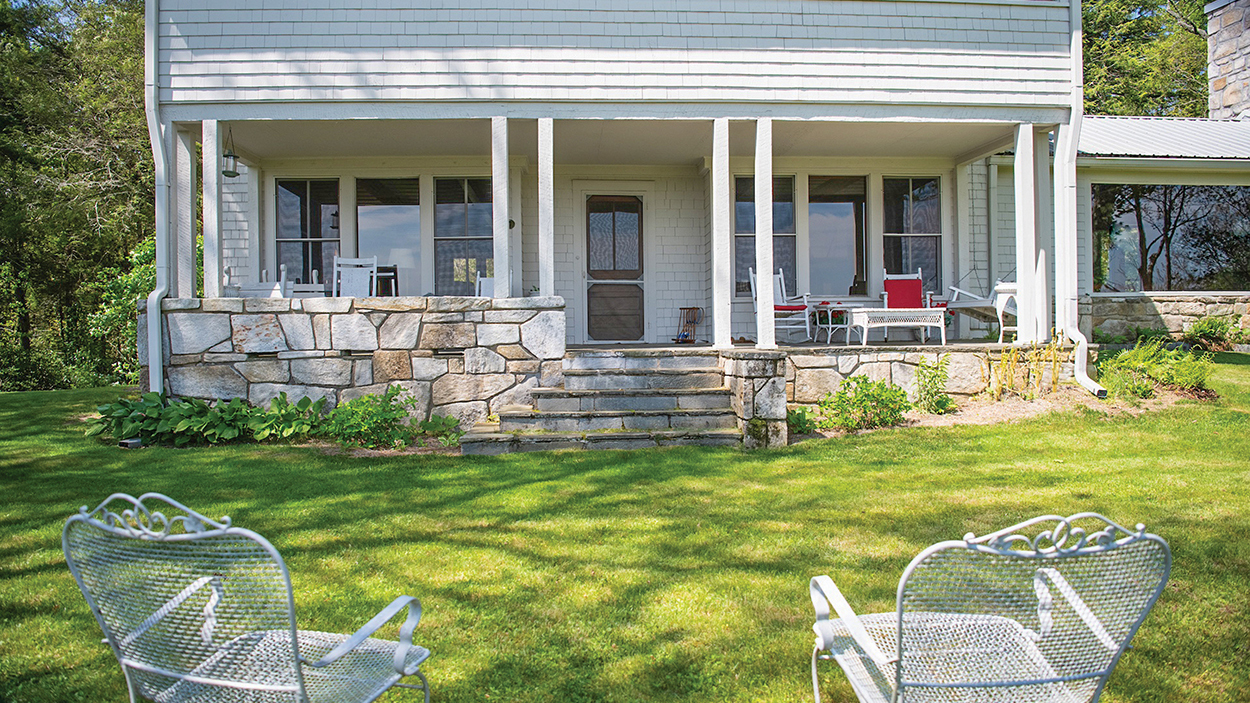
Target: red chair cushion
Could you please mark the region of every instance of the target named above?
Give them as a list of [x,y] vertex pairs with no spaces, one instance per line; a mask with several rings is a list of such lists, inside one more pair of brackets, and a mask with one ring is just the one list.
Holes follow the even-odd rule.
[[775,311],[802,311],[806,310],[807,306],[803,305],[775,305]]
[[888,279],[884,281],[884,288],[887,294],[887,304],[889,308],[919,308],[924,307],[923,300],[923,285],[921,280],[917,278],[909,278],[907,279]]

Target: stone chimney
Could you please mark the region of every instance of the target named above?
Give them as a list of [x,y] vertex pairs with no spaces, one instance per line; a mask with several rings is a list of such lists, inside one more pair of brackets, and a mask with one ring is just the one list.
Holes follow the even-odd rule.
[[1205,5],[1208,26],[1209,117],[1231,119],[1243,118],[1250,119],[1250,0],[1216,0]]

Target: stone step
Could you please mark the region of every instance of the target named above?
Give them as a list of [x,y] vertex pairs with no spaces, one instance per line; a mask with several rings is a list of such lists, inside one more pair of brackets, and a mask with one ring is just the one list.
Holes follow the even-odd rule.
[[500,432],[497,424],[481,423],[461,438],[462,453],[468,455],[495,455],[512,452],[546,451],[564,449],[637,449],[670,446],[696,445],[703,446],[741,446],[742,434],[736,429],[678,430],[639,432],[552,432],[542,433]]
[[648,389],[672,389],[719,388],[724,385],[723,373],[719,367],[693,367],[688,369],[565,369],[564,374],[564,386],[566,390]]
[[587,432],[631,430],[639,431],[731,428],[737,426],[737,417],[730,409],[711,409],[691,410],[671,409],[643,411],[540,412],[531,410],[502,410],[498,413],[500,431]]
[[531,392],[535,410],[549,412],[632,410],[636,411],[680,409],[727,409],[731,407],[729,391],[725,388],[697,388],[693,389],[607,389],[591,390],[535,389]]
[[663,350],[576,350],[567,352],[562,363],[566,370],[619,369],[690,369],[720,367],[719,354],[705,350],[681,350],[665,349]]

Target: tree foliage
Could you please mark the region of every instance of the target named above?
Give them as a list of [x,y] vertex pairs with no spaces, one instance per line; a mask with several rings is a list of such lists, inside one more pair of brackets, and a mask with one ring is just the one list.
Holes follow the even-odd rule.
[[1201,0],[1089,0],[1083,4],[1085,112],[1089,115],[1205,116],[1207,109],[1207,59],[1206,20]]

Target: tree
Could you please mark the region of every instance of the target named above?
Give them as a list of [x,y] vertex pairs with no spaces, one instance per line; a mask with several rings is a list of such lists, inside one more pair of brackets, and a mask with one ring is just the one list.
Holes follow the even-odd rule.
[[1205,116],[1207,107],[1206,61],[1207,55],[1205,14],[1201,0],[1089,0],[1083,4],[1085,110],[1087,114],[1106,115]]

